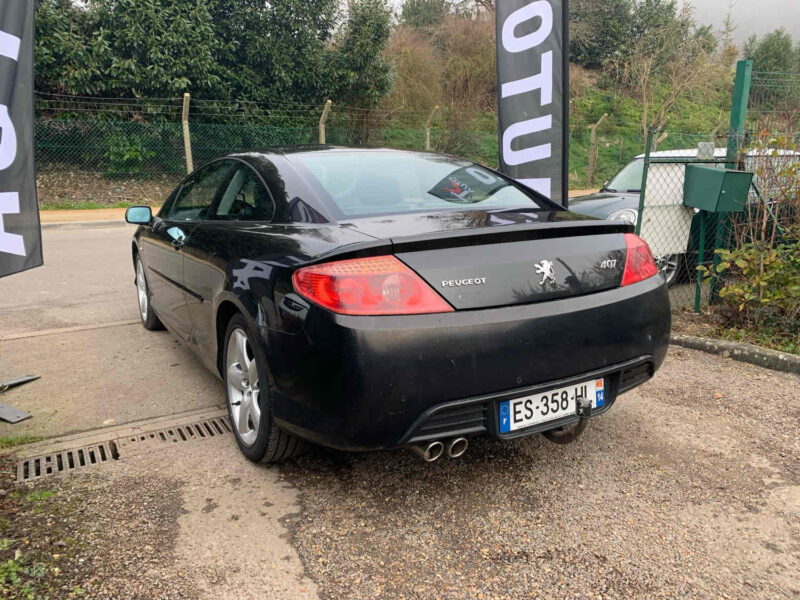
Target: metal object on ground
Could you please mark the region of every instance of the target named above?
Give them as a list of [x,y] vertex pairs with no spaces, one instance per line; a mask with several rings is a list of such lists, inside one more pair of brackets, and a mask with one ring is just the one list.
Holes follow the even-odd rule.
[[0,382],[0,394],[14,387],[21,385],[40,379],[40,376],[33,375],[31,376],[26,376],[18,378],[3,382]]
[[7,405],[0,403],[0,420],[2,420],[14,424],[26,419],[31,418],[32,415],[28,413]]
[[[29,418],[33,415],[26,412],[7,405],[0,403],[0,420],[14,424]],[[40,379],[40,376],[25,376],[0,383],[0,394],[12,388]]]

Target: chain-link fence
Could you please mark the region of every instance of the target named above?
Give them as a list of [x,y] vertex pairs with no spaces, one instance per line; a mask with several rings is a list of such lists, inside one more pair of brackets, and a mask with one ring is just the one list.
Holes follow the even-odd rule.
[[[779,147],[787,140],[763,135],[747,136],[747,146],[728,150],[728,137],[710,138],[706,136],[673,133],[665,138],[661,145],[646,154],[642,162],[644,191],[639,199],[637,228],[652,250],[663,276],[668,281],[673,308],[699,310],[718,300],[716,293],[722,283],[722,279],[704,277],[697,267],[706,267],[716,276],[715,266],[720,262],[718,250],[734,250],[748,244],[762,244],[766,250],[781,242],[788,233],[800,227],[800,155],[795,146]],[[720,170],[727,169],[753,174],[752,183],[739,190],[744,202],[743,209],[733,212],[703,213],[686,205],[687,192],[686,179],[688,165],[698,165]]]
[[[92,98],[40,93],[36,97],[37,118],[35,131],[40,203],[47,208],[77,208],[161,201],[187,171],[182,119],[187,118],[194,167],[227,152],[279,146],[318,143],[322,105],[265,106],[257,103],[192,100],[184,116],[182,98],[131,100]],[[426,139],[433,151],[462,156],[490,166],[497,166],[498,148],[496,121],[491,114],[464,114],[454,109],[438,109],[431,113],[354,108],[334,105],[325,125],[325,139],[328,144],[355,146],[381,146],[419,150],[426,149]],[[583,124],[577,124],[570,138],[570,187],[574,190],[598,188],[645,148],[642,136],[604,135],[602,129],[594,137]]]

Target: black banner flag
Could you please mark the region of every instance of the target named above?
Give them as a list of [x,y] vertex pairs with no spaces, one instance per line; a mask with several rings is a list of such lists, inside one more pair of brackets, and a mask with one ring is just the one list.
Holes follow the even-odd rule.
[[568,0],[496,0],[499,139],[500,170],[566,207],[568,198],[569,92],[569,21]]
[[30,0],[0,0],[0,277],[42,265],[42,249],[35,175],[33,131],[34,127],[33,87],[34,51],[34,14],[36,1]]

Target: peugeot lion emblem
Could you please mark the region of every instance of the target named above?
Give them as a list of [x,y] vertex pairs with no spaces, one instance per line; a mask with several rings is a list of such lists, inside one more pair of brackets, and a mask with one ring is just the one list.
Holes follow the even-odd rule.
[[545,286],[549,282],[555,284],[556,282],[554,270],[554,265],[552,261],[547,260],[543,260],[535,266],[536,273],[543,275],[542,282],[541,280],[540,285]]

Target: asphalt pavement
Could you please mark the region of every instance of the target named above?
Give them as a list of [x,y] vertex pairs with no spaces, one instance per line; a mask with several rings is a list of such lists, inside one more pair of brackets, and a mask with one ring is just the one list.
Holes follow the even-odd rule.
[[199,364],[195,357],[167,332],[149,332],[140,327],[130,247],[133,227],[99,229],[43,230],[44,267],[0,279],[0,381],[26,375],[41,375],[41,380],[7,391],[1,401],[32,414],[33,418],[14,425],[0,422],[0,436],[26,434],[51,437],[221,405],[222,383]]
[[[182,442],[145,443],[119,447],[119,459],[67,476],[39,480],[35,487],[55,494],[12,522],[9,536],[26,553],[33,544],[58,564],[52,598],[67,598],[77,587],[93,598],[296,598],[359,599],[678,598],[795,599],[800,591],[800,378],[689,350],[673,349],[655,380],[624,396],[572,446],[554,446],[539,436],[508,443],[475,439],[464,458],[427,465],[407,451],[355,455],[313,448],[304,458],[277,468],[246,463],[229,434]],[[223,388],[171,334],[146,332],[138,323],[129,247],[132,228],[44,230],[46,267],[0,280],[0,379],[34,372],[43,379],[4,394],[1,401],[32,412],[33,418],[17,425],[0,425],[0,435],[28,433],[49,437],[90,430],[99,437],[128,423],[156,418],[165,423],[188,412],[219,407]]]

